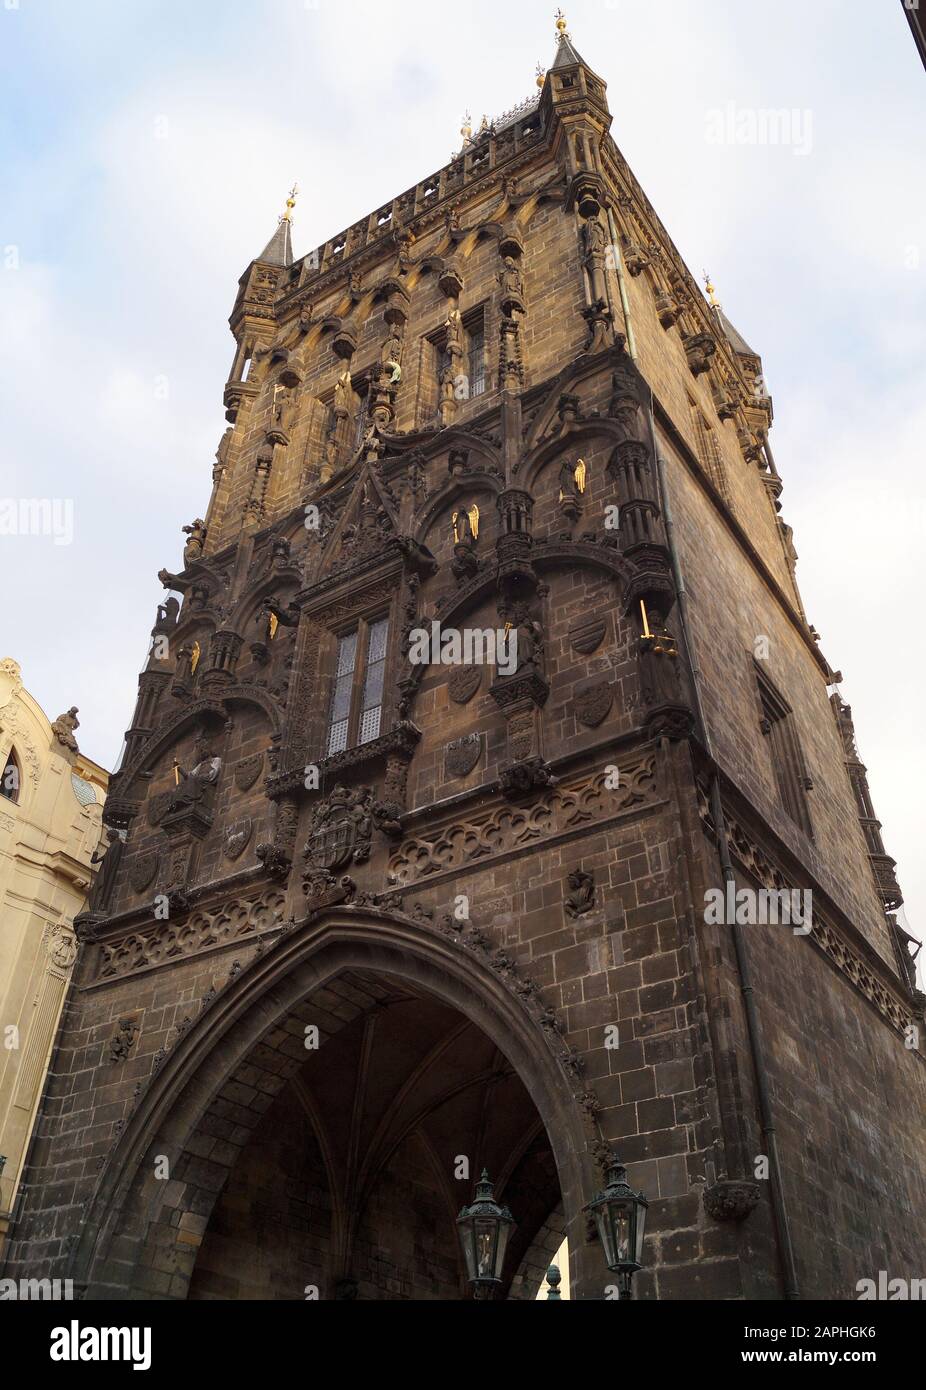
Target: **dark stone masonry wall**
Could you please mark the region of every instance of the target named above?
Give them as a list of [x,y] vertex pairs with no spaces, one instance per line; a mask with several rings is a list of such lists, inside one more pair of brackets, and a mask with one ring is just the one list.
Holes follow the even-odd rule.
[[[923,1003],[903,971],[889,914],[900,892],[863,833],[829,693],[834,676],[801,611],[778,477],[763,446],[771,415],[758,358],[695,284],[610,136],[605,85],[564,40],[536,102],[467,146],[449,166],[297,262],[286,221],[242,277],[230,324],[237,344],[210,504],[164,584],[183,598],[178,616],[161,621],[170,655],[150,657],[105,815],[125,838],[80,922],[81,953],[46,1087],[4,1274],[70,1276],[86,1297],[261,1298],[459,1299],[468,1295],[454,1223],[484,1165],[517,1220],[501,1294],[532,1298],[564,1233],[574,1298],[605,1298],[614,1284],[584,1212],[614,1151],[650,1202],[645,1254],[633,1295],[643,1299],[781,1299],[785,1276],[732,928],[705,919],[705,893],[722,882],[714,784],[737,887],[813,889],[813,929],[744,925],[801,1296],[853,1299],[860,1278],[926,1276]],[[517,669],[412,663],[411,632],[430,625],[518,633]],[[378,706],[366,665],[371,624],[389,622]],[[349,722],[342,748],[328,743],[339,673]],[[459,384],[482,331],[484,391]],[[336,669],[350,635],[358,638],[353,672]],[[759,672],[780,696],[774,731]],[[456,311],[467,343],[452,352]]]

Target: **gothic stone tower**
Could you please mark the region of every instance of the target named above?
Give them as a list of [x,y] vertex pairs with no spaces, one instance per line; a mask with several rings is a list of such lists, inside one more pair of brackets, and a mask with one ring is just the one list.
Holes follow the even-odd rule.
[[[194,524],[160,616],[105,816],[117,834],[81,930],[82,950],[43,1106],[6,1272],[71,1276],[89,1299],[105,1297],[455,1299],[469,1295],[453,1220],[484,1165],[515,1219],[500,1296],[528,1299],[565,1233],[574,1298],[603,1298],[613,1282],[585,1210],[615,1149],[650,1207],[638,1298],[855,1298],[860,1278],[926,1274],[923,1007],[893,910],[901,903],[843,701],[802,609],[768,436],[772,412],[758,356],[696,285],[611,137],[606,87],[562,31],[537,97],[472,135],[447,165],[298,261],[293,258],[289,206],[268,246],[243,274],[231,319],[236,348],[208,512]],[[516,635],[516,661],[415,661],[416,629]],[[784,922],[754,920],[786,890],[812,894],[812,910]],[[710,905],[723,887],[738,910]]]

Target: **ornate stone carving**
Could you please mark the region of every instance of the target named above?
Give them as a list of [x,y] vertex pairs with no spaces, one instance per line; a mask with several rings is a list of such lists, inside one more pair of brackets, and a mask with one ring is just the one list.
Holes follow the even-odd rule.
[[724,1179],[703,1190],[703,1201],[705,1209],[710,1217],[718,1222],[729,1221],[738,1222],[744,1220],[757,1206],[760,1196],[760,1183],[750,1180]]
[[365,482],[362,489],[360,501],[355,520],[348,524],[341,533],[339,554],[331,572],[348,568],[375,554],[381,553],[385,543],[395,535],[393,527],[384,509],[371,493],[369,485]]
[[524,373],[519,325],[517,317],[506,315],[501,318],[499,328],[500,345],[499,350],[499,366],[498,381],[500,389],[514,393],[520,391],[523,381]]
[[651,264],[652,257],[648,249],[640,244],[632,243],[625,248],[624,258],[629,274],[635,278],[639,276],[645,268]]
[[292,860],[278,845],[271,843],[262,843],[256,847],[256,857],[262,864],[269,876],[277,878],[287,878],[291,866]]
[[717,346],[716,340],[709,334],[705,333],[686,335],[683,340],[690,370],[696,376],[708,370],[710,365],[710,360],[716,352]]
[[594,906],[595,882],[593,874],[580,870],[574,870],[568,875],[567,884],[570,891],[564,901],[564,909],[568,917],[576,918],[592,910]]
[[663,328],[668,329],[674,325],[680,315],[680,306],[674,296],[669,291],[658,291],[655,298],[655,305],[658,318]]
[[500,770],[499,783],[503,795],[513,800],[521,800],[528,796],[547,789],[554,785],[555,780],[549,767],[538,755],[508,765]]
[[504,258],[502,271],[497,275],[501,288],[501,304],[502,314],[511,315],[517,312],[525,313],[523,281],[517,262],[513,256],[509,255]]
[[577,690],[574,700],[574,708],[578,721],[587,727],[592,728],[599,726],[607,716],[613,703],[613,686],[608,680],[602,679]]
[[46,950],[51,965],[62,971],[68,971],[76,959],[78,948],[77,938],[71,928],[60,922],[52,927],[47,927],[43,933]]
[[604,772],[566,784],[558,783],[548,795],[527,806],[505,806],[467,820],[450,821],[403,842],[390,860],[389,881],[397,885],[410,884],[440,873],[456,871],[459,867],[515,850],[530,849],[535,844],[577,826],[599,822],[651,800],[655,794],[655,755],[649,755],[622,771],[619,788],[607,789]]
[[261,752],[241,760],[237,763],[234,770],[234,778],[235,786],[244,793],[252,788],[261,774],[264,764],[265,753]]
[[464,666],[455,669],[448,678],[447,684],[450,697],[457,704],[467,704],[473,697],[482,684],[482,669],[479,665]]
[[303,877],[303,888],[307,901],[308,912],[311,913],[333,904],[352,901],[356,898],[356,883],[348,876],[338,876],[326,870],[308,870]]
[[316,809],[308,839],[303,850],[303,856],[309,869],[334,872],[345,867],[350,863],[363,863],[370,855],[373,822],[371,813],[372,793],[368,787],[350,790],[338,784],[326,800]]
[[293,390],[280,382],[274,385],[271,409],[271,422],[267,437],[273,444],[288,445],[290,438],[290,430],[295,407]]
[[137,1040],[141,1028],[137,1017],[126,1017],[118,1020],[116,1032],[110,1040],[109,1047],[109,1060],[111,1064],[123,1062],[127,1060]]
[[106,911],[111,897],[124,847],[124,839],[119,829],[112,826],[107,829],[107,844],[101,855],[98,847],[91,856],[90,865],[102,864],[97,873],[90,895],[90,906],[95,911]]
[[606,634],[607,624],[605,619],[593,617],[580,619],[572,624],[568,632],[568,636],[572,650],[580,655],[589,655],[599,648]]
[[105,921],[105,916],[99,912],[85,911],[74,918],[73,922],[76,938],[79,944],[90,943],[96,943],[99,938],[99,929]]
[[250,841],[253,829],[252,818],[246,816],[235,821],[228,825],[224,833],[222,849],[225,860],[234,861],[241,857]]
[[173,921],[159,922],[152,928],[133,932],[119,939],[100,941],[98,980],[128,975],[136,970],[253,935],[276,925],[282,920],[285,895],[280,889],[271,889],[254,898],[234,900],[206,910],[193,911],[181,925]]
[[[874,972],[833,921],[829,920],[821,905],[821,895],[814,891],[813,913],[810,933],[804,938],[821,950],[847,979],[878,1011],[893,1028],[903,1033],[914,1020],[909,998],[902,999],[897,985],[889,984]],[[761,847],[750,833],[743,828],[734,812],[725,806],[724,810],[730,853],[762,887],[793,891],[795,887],[776,863],[773,850]],[[706,788],[699,782],[698,791],[699,813],[706,832],[716,839]]]
[[597,210],[582,223],[581,230],[585,266],[588,271],[592,302],[605,301],[607,293],[604,271],[604,260],[608,242],[608,235],[597,215]]
[[77,707],[72,707],[67,711],[58,717],[51,725],[53,735],[58,743],[76,754],[79,748],[73,732],[79,727],[79,721],[77,717],[78,711]]
[[203,815],[209,815],[214,797],[215,787],[221,772],[222,760],[213,750],[208,736],[199,736],[195,746],[196,763],[189,772],[176,763],[177,783],[170,791],[167,809],[161,823],[168,819],[175,820],[191,810]]
[[188,566],[202,555],[206,536],[206,525],[202,518],[197,518],[192,523],[181,528],[182,532],[189,537],[184,547],[183,557],[185,566]]
[[470,733],[448,743],[445,747],[445,765],[448,772],[455,777],[465,777],[472,771],[479,761],[482,754],[482,733]]
[[160,851],[154,850],[133,857],[130,864],[128,874],[130,884],[135,894],[141,894],[154,880],[160,865]]
[[519,762],[530,757],[534,751],[537,733],[535,711],[531,705],[526,708],[512,711],[508,717],[508,747],[513,762]]
[[164,604],[158,605],[156,621],[151,631],[151,636],[162,635],[168,636],[176,627],[180,605],[178,599],[171,595]]

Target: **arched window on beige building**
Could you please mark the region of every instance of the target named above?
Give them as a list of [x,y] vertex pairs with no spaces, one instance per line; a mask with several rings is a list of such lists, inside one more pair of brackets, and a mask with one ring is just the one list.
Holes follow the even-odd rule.
[[21,770],[15,753],[11,750],[6,760],[0,780],[0,796],[14,803],[19,803],[21,783]]

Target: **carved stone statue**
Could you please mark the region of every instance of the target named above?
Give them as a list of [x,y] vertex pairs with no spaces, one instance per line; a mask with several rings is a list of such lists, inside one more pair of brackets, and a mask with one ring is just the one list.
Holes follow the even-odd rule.
[[109,1044],[110,1050],[109,1059],[112,1064],[123,1062],[129,1058],[138,1035],[140,1026],[137,1020],[132,1018],[123,1018],[118,1021],[117,1030]]
[[382,349],[381,360],[387,364],[399,361],[402,353],[402,340],[397,333],[393,332],[386,340]]
[[523,310],[523,281],[517,263],[511,255],[504,257],[504,268],[498,276],[501,285],[502,297],[501,302],[503,313],[510,314],[514,309]]
[[196,655],[196,647],[191,643],[186,643],[178,650],[175,674],[175,681],[178,685],[185,686],[189,684],[192,679],[194,659]]
[[229,426],[225,431],[221,438],[215,454],[216,464],[224,469],[227,463],[228,453],[230,446],[233,433],[233,427]]
[[454,369],[450,364],[442,369],[440,379],[441,394],[440,403],[440,418],[443,425],[450,424],[456,413],[455,378]]
[[399,383],[402,375],[401,358],[403,345],[402,340],[394,331],[383,345],[382,354],[382,362],[391,372],[390,384],[394,385]]
[[458,308],[452,308],[449,313],[445,323],[446,333],[446,350],[452,361],[463,355],[463,334],[462,317]]
[[591,217],[585,221],[582,228],[583,242],[586,256],[590,257],[594,255],[603,253],[608,242],[604,228],[598,217]]
[[596,216],[588,219],[583,225],[582,231],[584,250],[584,259],[590,282],[592,307],[603,306],[607,303],[607,292],[604,271],[604,254],[608,241],[605,229]]
[[457,544],[454,548],[454,554],[451,563],[451,571],[459,584],[466,583],[478,573],[479,567],[479,561],[473,550],[471,545]]
[[471,519],[469,513],[465,507],[460,507],[454,515],[454,522],[457,543],[464,545],[472,545],[475,539]]
[[454,518],[454,526],[455,540],[451,570],[458,584],[464,584],[478,572],[479,564],[475,551],[476,538],[470,514],[462,505],[456,512]]
[[288,435],[293,412],[293,395],[292,390],[278,383],[274,388],[274,394],[271,412],[272,429],[274,433]]
[[578,483],[575,475],[576,469],[576,463],[574,459],[566,458],[561,467],[559,477],[559,489],[563,499],[578,499]]
[[78,711],[77,707],[71,707],[68,711],[58,717],[51,725],[53,734],[58,743],[76,753],[79,748],[73,732],[80,726],[77,717]]
[[152,630],[152,636],[159,634],[169,634],[177,625],[180,603],[176,597],[170,596],[163,605],[158,605],[156,622]]
[[584,914],[592,909],[594,905],[595,880],[593,875],[581,870],[574,870],[568,875],[567,884],[570,891],[564,902],[564,908],[567,915],[574,918]]
[[185,545],[183,557],[185,565],[200,557],[203,551],[207,529],[203,518],[197,518],[190,524],[181,528],[183,533],[190,537]]
[[539,669],[542,665],[544,646],[543,630],[541,624],[531,617],[526,604],[517,604],[514,611],[514,624],[516,631],[516,644],[517,672],[526,669]]
[[98,846],[90,860],[91,865],[101,864],[91,889],[89,904],[93,911],[105,911],[109,904],[124,846],[120,831],[110,826],[107,830],[107,844],[101,854]]
[[176,771],[179,780],[170,793],[167,810],[168,814],[190,808],[201,804],[206,796],[208,790],[217,782],[222,766],[222,759],[213,753],[209,739],[201,738],[196,742],[194,754],[197,758],[197,762],[189,772],[176,763]]
[[338,378],[334,389],[334,408],[336,417],[345,417],[349,415],[352,390],[351,377],[349,365],[345,363],[344,370]]

